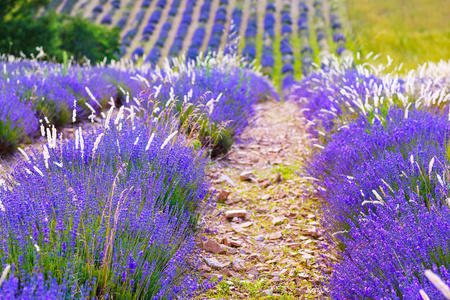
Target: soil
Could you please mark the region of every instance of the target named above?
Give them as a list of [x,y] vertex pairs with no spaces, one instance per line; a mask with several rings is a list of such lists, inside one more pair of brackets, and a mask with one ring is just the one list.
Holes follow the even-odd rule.
[[[204,277],[223,277],[222,281],[214,288],[197,299],[300,299],[314,299],[327,297],[320,285],[323,279],[323,272],[328,272],[323,263],[324,254],[320,252],[328,243],[321,230],[318,220],[320,213],[319,201],[314,197],[314,191],[310,179],[300,176],[302,167],[311,155],[306,123],[302,117],[298,106],[294,103],[270,101],[256,105],[256,115],[252,124],[246,128],[227,156],[215,162],[208,172],[219,197],[219,202],[215,211],[205,217],[206,230],[199,242],[205,263],[198,267],[205,272]],[[327,257],[332,259],[333,251],[325,253]],[[219,265],[215,265],[211,258],[217,259]]]

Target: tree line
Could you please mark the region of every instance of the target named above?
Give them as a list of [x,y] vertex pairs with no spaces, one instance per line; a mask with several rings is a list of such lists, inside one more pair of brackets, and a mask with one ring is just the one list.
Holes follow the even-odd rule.
[[79,16],[73,16],[62,14],[58,14],[54,11],[47,11],[42,14],[38,12],[47,6],[51,0],[0,0],[0,53],[12,54],[18,56],[22,53],[28,56],[37,52],[36,47],[43,47],[47,59],[61,63],[67,56],[72,57],[78,62],[83,62],[87,59],[93,62],[102,61],[105,57],[109,60],[115,59],[120,42],[120,35],[118,30],[95,24],[90,21]]

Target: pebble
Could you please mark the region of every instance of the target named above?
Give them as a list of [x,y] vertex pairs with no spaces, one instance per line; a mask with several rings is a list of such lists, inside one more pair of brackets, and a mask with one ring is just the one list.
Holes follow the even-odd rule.
[[245,269],[245,262],[239,258],[235,257],[233,260],[232,264],[232,268],[236,271],[241,271]]
[[228,197],[230,194],[230,192],[225,190],[219,190],[218,192],[218,196],[217,201],[222,202],[228,199]]
[[240,249],[239,253],[243,255],[246,255],[250,253],[244,249]]
[[247,171],[243,172],[239,174],[240,180],[245,181],[250,181],[254,179],[255,177],[254,173],[250,171]]
[[204,242],[202,247],[205,251],[214,253],[219,254],[225,252],[225,250],[220,244],[213,240],[209,239],[205,242]]
[[250,225],[253,225],[253,222],[245,222],[239,225],[242,227],[245,228],[252,226]]
[[285,218],[283,217],[274,217],[271,222],[272,222],[273,226],[274,224],[275,226],[280,224],[284,222]]
[[230,210],[225,212],[225,217],[228,218],[235,218],[233,217],[241,218],[245,218],[247,214],[247,211],[245,210]]
[[234,181],[226,174],[222,174],[219,179],[219,181],[225,181],[231,186],[236,187],[236,183],[234,183]]
[[267,289],[262,291],[264,292],[262,293],[265,293],[267,295],[272,295],[273,293],[273,289]]
[[256,237],[255,238],[256,241],[260,241],[261,242],[265,240],[265,237],[262,235],[260,235]]
[[237,247],[241,247],[242,246],[242,242],[240,241],[233,241],[233,239],[230,243],[231,245]]
[[217,269],[221,269],[225,267],[227,265],[222,263],[221,263],[215,258],[204,258],[206,264],[213,268]]
[[198,268],[199,271],[203,271],[210,272],[212,270],[209,266],[204,263],[202,263]]
[[221,241],[221,243],[227,246],[230,246],[230,238],[228,237],[223,237]]
[[238,251],[236,248],[224,246],[226,247],[226,250],[227,254],[236,254]]
[[248,275],[252,275],[256,277],[257,276],[261,273],[255,268],[257,267],[254,267],[249,270],[251,271],[248,271]]
[[280,173],[277,173],[275,176],[273,181],[276,183],[280,183],[283,179]]
[[269,235],[269,239],[273,240],[278,239],[280,239],[282,236],[282,232],[280,231],[272,233]]

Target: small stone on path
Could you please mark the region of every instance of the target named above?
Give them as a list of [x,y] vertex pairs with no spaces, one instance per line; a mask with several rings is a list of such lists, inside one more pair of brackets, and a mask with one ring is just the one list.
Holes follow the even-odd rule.
[[218,199],[216,199],[220,202],[223,202],[227,200],[229,195],[230,195],[230,192],[225,190],[219,190],[218,193]]
[[272,233],[269,235],[269,239],[273,240],[278,239],[280,239],[282,236],[282,232],[280,231]]
[[255,179],[255,176],[253,172],[249,171],[246,171],[239,174],[239,176],[241,181],[250,181]]
[[207,241],[203,243],[203,249],[208,252],[216,253],[217,254],[225,252],[225,251],[220,244],[215,241],[211,239],[208,239]]
[[280,224],[284,222],[285,218],[286,217],[274,217],[272,220],[272,224],[275,225],[275,226]]
[[247,214],[247,211],[245,210],[230,210],[225,212],[225,217],[228,218],[235,218],[233,217],[245,218]]
[[220,178],[218,179],[221,181],[225,181],[231,186],[236,187],[236,183],[234,183],[234,181],[226,174],[222,174]]
[[203,263],[198,267],[198,270],[203,271],[210,272],[212,270],[207,264]]
[[283,179],[280,173],[277,173],[274,178],[273,182],[276,183],[280,183]]
[[265,237],[262,235],[260,235],[256,237],[255,238],[256,241],[260,241],[261,242],[265,240]]
[[211,267],[217,269],[221,269],[225,267],[227,265],[222,263],[221,263],[215,258],[204,258],[205,262]]
[[241,271],[245,269],[245,262],[239,258],[235,257],[233,260],[232,264],[232,268],[236,271]]

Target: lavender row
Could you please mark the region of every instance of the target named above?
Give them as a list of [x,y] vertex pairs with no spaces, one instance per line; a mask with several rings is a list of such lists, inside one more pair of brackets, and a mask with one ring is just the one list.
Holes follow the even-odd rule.
[[112,19],[117,11],[121,8],[121,0],[114,0],[112,1],[111,2],[111,6],[112,6],[110,10],[107,14],[105,14],[100,23],[106,25],[111,25],[112,23]]
[[[151,89],[147,90],[150,96],[156,89],[158,93],[157,100],[163,103],[170,99],[176,99],[186,101],[201,107],[207,122],[201,133],[202,143],[211,145],[212,156],[216,156],[228,151],[236,136],[238,136],[247,125],[254,112],[253,107],[255,103],[267,98],[279,99],[269,81],[251,69],[241,68],[237,62],[238,58],[225,57],[217,66],[213,55],[213,59],[209,59],[196,67],[192,67],[192,62],[186,66],[186,62],[180,62],[173,67],[183,71],[178,74],[167,73],[153,80]],[[227,125],[216,140],[210,140],[215,133],[210,129],[219,128],[223,123]],[[176,80],[166,80],[172,76],[176,76]]]
[[219,0],[219,8],[217,9],[211,34],[207,47],[206,52],[217,53],[219,49],[221,42],[222,36],[225,31],[225,26],[227,22],[227,12],[228,0]]
[[149,40],[151,35],[153,35],[157,25],[160,21],[162,16],[162,12],[167,3],[167,1],[159,1],[156,8],[152,13],[148,21],[146,26],[144,28],[143,33],[141,38],[141,42],[145,42]]
[[282,88],[284,93],[288,94],[290,88],[295,81],[294,75],[295,71],[294,65],[295,61],[293,48],[291,43],[290,38],[292,34],[292,19],[290,14],[291,10],[291,0],[283,0],[283,7],[281,11],[281,34],[280,51],[282,55],[282,61],[283,65],[281,71],[283,75]]
[[[120,57],[122,57],[126,53],[126,49],[131,45],[132,41],[135,37],[139,30],[141,24],[145,15],[146,10],[145,7],[141,7],[141,8],[136,15],[134,20],[132,24],[133,27],[129,30],[127,32],[122,39],[122,43]],[[162,11],[167,4],[167,0],[158,0],[155,11],[152,14],[150,18],[149,23],[155,26],[159,21],[161,17]],[[143,40],[148,39],[149,35],[154,32],[153,31],[150,33],[147,31],[149,26],[148,24],[144,29],[144,33],[142,39]],[[154,26],[153,28],[154,31]],[[135,54],[137,53],[132,53]]]
[[251,62],[255,60],[257,51],[256,48],[257,23],[257,16],[258,18],[257,9],[257,4],[258,6],[257,0],[251,0],[250,5],[250,14],[247,21],[247,27],[245,33],[245,45],[242,54],[246,61]]
[[163,25],[158,38],[150,52],[144,61],[151,64],[155,67],[161,56],[161,50],[164,46],[167,39],[170,31],[172,27],[172,21],[173,17],[177,15],[179,7],[181,3],[181,0],[173,0],[166,22]]
[[275,38],[275,29],[276,17],[275,19],[276,8],[274,2],[270,1],[266,6],[266,13],[264,19],[263,47],[261,60],[261,64],[264,73],[272,77],[273,75],[273,68],[275,63],[274,56],[273,42]]
[[228,31],[226,44],[224,52],[229,55],[237,55],[238,53],[238,48],[240,40],[240,38],[239,34],[242,21],[242,16],[243,12],[241,7],[235,7],[233,10],[231,18],[230,25]]
[[336,54],[340,56],[346,49],[346,38],[343,32],[342,27],[342,23],[341,19],[339,15],[339,7],[337,2],[333,1],[332,2],[330,8],[330,20],[332,31],[333,36],[333,40],[336,46]]
[[122,94],[118,86],[122,85],[124,89],[136,91],[142,85],[129,79],[130,73],[108,68],[80,67],[66,67],[49,63],[27,62],[20,62],[12,63],[0,62],[3,71],[0,80],[0,100],[2,104],[0,112],[0,121],[2,125],[0,132],[1,138],[0,153],[10,153],[16,146],[18,142],[23,142],[35,136],[39,127],[39,119],[46,118],[56,126],[62,126],[73,122],[73,115],[76,115],[77,121],[87,120],[93,112],[98,112],[109,104],[110,97],[117,98]]
[[212,0],[204,0],[202,7],[201,5],[199,20],[198,19],[199,25],[195,31],[192,38],[191,43],[187,51],[186,55],[189,60],[195,61],[199,55],[206,34],[206,30],[205,26],[208,21],[210,15]]
[[[108,1],[109,0],[100,0],[98,5],[95,6],[92,11],[92,16],[88,19],[94,23],[97,18],[103,11],[104,10],[103,7]],[[117,2],[114,2],[114,5],[117,5]],[[119,1],[119,5],[120,7],[120,3]]]
[[308,15],[309,9],[305,1],[301,0],[299,4],[299,9],[300,13],[299,18],[297,22],[298,30],[298,34],[302,47],[301,51],[302,63],[302,73],[305,75],[309,75],[313,70],[312,66],[313,60],[313,50],[310,45],[309,23],[308,19]]
[[[219,145],[216,152],[227,151],[234,138],[246,125],[252,114],[253,104],[267,96],[277,98],[269,83],[252,70],[242,69],[235,61],[227,60],[211,71],[201,66],[182,66],[186,62],[181,62],[175,67],[181,71],[175,72],[168,67],[164,67],[164,72],[158,73],[146,68],[125,70],[118,67],[67,67],[48,63],[32,62],[3,63],[4,72],[1,78],[1,100],[5,103],[0,111],[2,126],[0,133],[2,137],[2,153],[11,152],[18,143],[34,137],[38,134],[39,119],[47,118],[49,122],[61,127],[71,123],[85,120],[112,104],[118,106],[133,102],[124,96],[127,91],[138,95],[143,86],[148,86],[149,97],[155,97],[153,92],[159,89],[157,98],[162,104],[175,99],[188,101],[193,104],[202,106],[208,111],[206,124],[212,124],[216,127],[225,124],[229,125],[224,136],[223,145]],[[207,140],[213,133],[205,131],[204,136]],[[217,82],[216,77],[227,81]],[[247,78],[245,82],[250,84],[242,84],[243,78]],[[219,139],[214,144],[219,144],[223,141]],[[252,91],[251,86],[259,88]],[[228,68],[225,63],[231,63]],[[21,107],[20,111],[14,108]],[[191,88],[194,83],[196,88]]]
[[131,13],[131,9],[133,6],[136,0],[131,0],[127,5],[125,10],[122,12],[122,16],[114,26],[120,29],[121,30],[123,30],[126,25],[128,21],[128,17],[129,17]]
[[[319,133],[315,147],[322,149],[313,158],[306,169],[306,174],[317,179],[317,191],[324,204],[322,223],[325,229],[337,239],[339,258],[338,262],[327,261],[333,270],[326,280],[331,299],[421,299],[426,294],[432,299],[443,299],[442,295],[424,275],[425,270],[430,269],[440,276],[446,284],[450,284],[448,231],[450,223],[448,198],[449,194],[449,159],[446,153],[446,139],[450,132],[448,121],[448,101],[446,87],[437,87],[435,79],[408,77],[406,81],[373,75],[370,67],[357,66],[356,69],[331,65],[302,80],[291,96],[301,103],[306,117],[314,133]],[[414,87],[422,84],[422,92]],[[432,96],[436,92],[442,96]]]
[[193,270],[199,262],[196,250],[195,232],[199,229],[197,219],[213,203],[205,170],[207,162],[202,151],[196,152],[181,135],[177,136],[165,123],[147,123],[139,119],[130,119],[123,109],[115,119],[107,119],[102,127],[84,134],[80,128],[75,133],[76,138],[65,141],[60,140],[52,130],[47,131],[48,144],[44,145],[43,154],[36,151],[26,154],[15,167],[9,180],[0,191],[1,208],[0,213],[0,235],[3,243],[0,250],[3,270],[7,270],[0,291],[0,299],[99,299],[116,298],[189,299],[212,286]]
[[186,7],[183,13],[182,19],[177,31],[175,38],[170,48],[169,53],[169,57],[177,57],[180,53],[183,47],[183,43],[186,36],[189,28],[192,22],[192,17],[195,5],[197,4],[197,0],[191,0],[186,3]]
[[314,15],[314,19],[316,39],[320,53],[318,54],[322,57],[327,55],[329,51],[329,47],[327,39],[326,24],[326,19],[324,13],[323,6],[323,2],[320,0],[316,0],[313,4],[315,12]]
[[[8,182],[0,190],[0,230],[2,267],[6,276],[0,288],[0,299],[45,299],[116,298],[189,299],[213,285],[200,279],[200,275],[194,272],[197,261],[195,233],[199,230],[198,219],[213,203],[205,170],[207,163],[204,150],[194,150],[192,141],[185,138],[180,128],[200,133],[198,137],[203,143],[202,130],[211,130],[211,122],[201,129],[201,117],[218,125],[228,123],[226,138],[232,138],[241,131],[253,114],[253,105],[262,99],[277,96],[270,83],[257,72],[239,67],[238,60],[223,58],[188,66],[183,62],[176,66],[177,72],[167,68],[161,72],[152,73],[144,69],[128,71],[134,84],[145,83],[145,89],[124,91],[122,107],[114,119],[110,109],[102,127],[96,127],[91,131],[76,130],[74,139],[66,141],[57,137],[54,127],[41,127],[48,140],[42,151],[34,151],[18,162]],[[51,64],[24,61],[8,65],[5,74],[13,82],[13,76],[30,76],[36,74],[56,74],[45,83],[58,85],[65,74],[74,74],[98,88],[105,88],[104,78],[107,69],[98,68],[85,70],[78,67],[60,67]],[[194,106],[195,123],[183,125],[193,115],[184,115]],[[92,88],[92,98],[101,103],[101,91]],[[33,91],[47,88],[43,85]],[[222,138],[221,143],[230,142]]]

